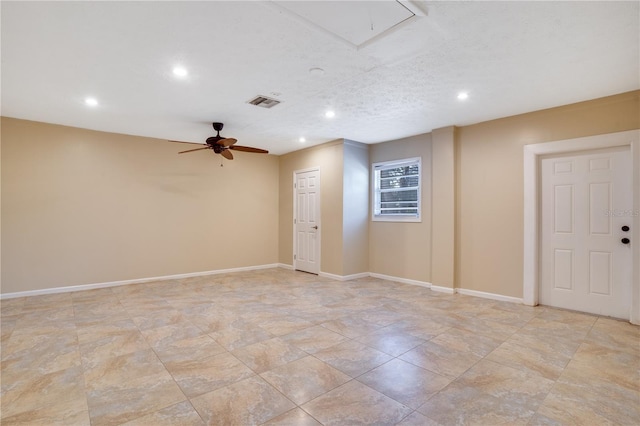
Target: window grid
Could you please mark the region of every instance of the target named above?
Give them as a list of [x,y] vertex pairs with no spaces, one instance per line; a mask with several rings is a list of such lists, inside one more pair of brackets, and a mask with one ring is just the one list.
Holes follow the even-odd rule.
[[421,158],[410,158],[402,160],[376,163],[372,165],[373,186],[374,190],[372,213],[372,220],[377,221],[419,222],[421,210]]

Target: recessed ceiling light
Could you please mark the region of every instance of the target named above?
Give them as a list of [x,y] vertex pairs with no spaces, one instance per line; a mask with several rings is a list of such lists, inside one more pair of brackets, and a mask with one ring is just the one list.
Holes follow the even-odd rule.
[[329,110],[325,112],[325,117],[327,118],[331,118],[335,117],[335,112],[331,110]]
[[467,92],[461,92],[457,95],[457,99],[461,100],[465,100],[468,99],[469,96]]
[[173,68],[173,74],[178,77],[186,77],[188,73],[186,69],[180,66],[177,66]]
[[317,67],[313,67],[315,68],[310,68],[309,71],[310,75],[318,77],[323,75],[325,73],[324,69]]
[[94,107],[98,105],[98,103],[97,99],[92,97],[89,97],[85,99],[85,104],[88,106]]
[[305,141],[307,140],[303,137],[301,137],[297,140],[301,143],[307,142]]

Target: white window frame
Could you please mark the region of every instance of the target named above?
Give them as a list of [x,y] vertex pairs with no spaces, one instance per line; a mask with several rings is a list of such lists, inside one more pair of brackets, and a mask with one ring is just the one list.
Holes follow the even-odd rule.
[[[422,222],[421,214],[422,182],[422,172],[421,157],[413,157],[404,159],[374,163],[372,165],[372,181],[371,185],[373,194],[372,193],[371,221],[398,222]],[[379,209],[380,203],[380,196],[381,192],[378,172],[384,169],[413,165],[418,164],[417,210],[418,214],[392,214],[388,215],[376,214]]]

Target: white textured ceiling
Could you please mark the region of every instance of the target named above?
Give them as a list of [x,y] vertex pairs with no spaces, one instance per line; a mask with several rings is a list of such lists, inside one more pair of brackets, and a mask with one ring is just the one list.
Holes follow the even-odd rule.
[[[1,2],[1,113],[6,116],[134,135],[201,142],[214,133],[209,122],[225,122],[224,136],[238,138],[239,144],[266,148],[276,155],[338,138],[374,143],[418,134],[449,125],[462,125],[639,89],[639,2],[415,2],[428,16],[416,17],[358,50],[270,2]],[[272,109],[263,109],[245,103],[256,95],[267,95],[283,102]],[[172,76],[172,68],[179,63],[189,70],[189,76],[181,80]],[[83,104],[85,97],[95,96],[101,104],[93,109]],[[462,102],[455,98],[459,91],[468,91],[469,100]],[[326,70],[320,77],[307,72],[314,66]],[[335,109],[336,117],[330,120],[323,117],[326,109]],[[297,141],[302,135],[308,140],[304,145]]]

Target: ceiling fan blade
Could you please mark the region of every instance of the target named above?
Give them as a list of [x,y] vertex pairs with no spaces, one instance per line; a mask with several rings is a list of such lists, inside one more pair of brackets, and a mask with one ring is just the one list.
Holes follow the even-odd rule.
[[205,145],[201,143],[189,142],[183,141],[167,140],[170,142],[175,143],[179,143],[190,144]]
[[209,149],[211,148],[208,146],[206,147],[193,149],[180,152],[178,154],[186,153],[200,150]]
[[219,140],[217,143],[224,146],[228,147],[236,143],[237,141],[236,139],[232,138],[226,138]]
[[231,152],[228,150],[226,149],[221,152],[221,155],[229,160],[233,160],[233,156]]
[[229,149],[240,151],[256,153],[268,153],[268,151],[263,149],[256,148],[244,146],[229,146]]

